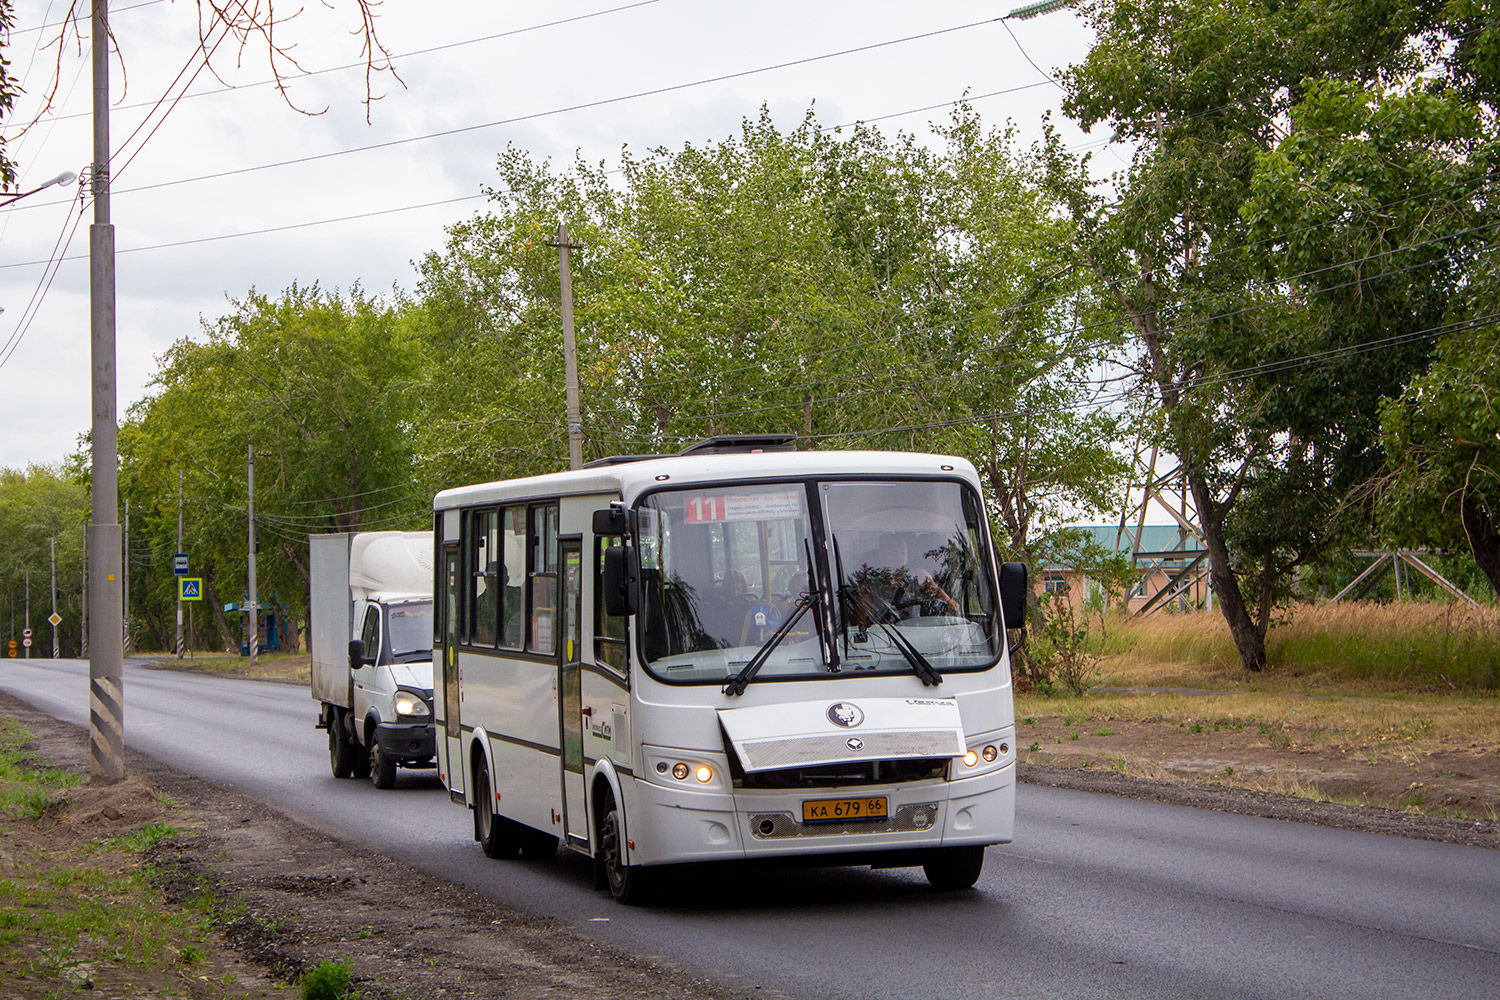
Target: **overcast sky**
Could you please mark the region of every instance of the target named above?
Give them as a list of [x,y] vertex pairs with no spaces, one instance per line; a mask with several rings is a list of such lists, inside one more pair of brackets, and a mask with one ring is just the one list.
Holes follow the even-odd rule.
[[[987,123],[1016,122],[1021,143],[1030,144],[1063,95],[1031,62],[1048,72],[1084,58],[1091,36],[1069,11],[1024,21],[996,21],[1021,1],[759,0],[755,3],[699,0],[384,0],[376,26],[406,86],[381,75],[366,125],[363,68],[336,70],[360,59],[350,0],[306,4],[303,16],[281,30],[309,77],[291,80],[290,98],[314,117],[291,110],[270,85],[263,52],[248,49],[240,66],[228,42],[214,56],[222,79],[200,72],[182,100],[157,106],[185,65],[190,77],[196,40],[195,0],[114,0],[111,24],[121,52],[112,73],[113,221],[116,230],[119,412],[143,395],[158,358],[176,339],[193,335],[251,288],[274,295],[294,282],[377,292],[415,287],[414,259],[444,245],[444,227],[482,210],[497,154],[510,143],[564,166],[576,155],[613,166],[625,145],[636,151],[724,140],[765,103],[780,126],[793,127],[811,105],[826,128],[864,120],[926,138],[966,90]],[[88,210],[80,218],[73,185],[43,191],[0,213],[0,467],[60,462],[90,425]],[[68,0],[18,0],[7,51],[25,90],[4,129],[23,191],[90,162],[91,150],[89,39],[64,47],[55,106],[26,136],[9,140],[34,113],[58,66],[56,23]],[[1059,114],[1053,114],[1069,144],[1097,149]],[[64,243],[69,249],[55,272],[45,264]],[[1105,150],[1095,173],[1122,165]]]

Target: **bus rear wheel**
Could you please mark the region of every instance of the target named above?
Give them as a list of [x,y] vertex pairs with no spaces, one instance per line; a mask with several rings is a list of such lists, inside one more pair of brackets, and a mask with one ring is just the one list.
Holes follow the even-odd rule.
[[929,882],[934,888],[941,890],[956,890],[970,888],[976,884],[982,870],[984,859],[984,848],[980,846],[940,848],[930,852],[922,867]]
[[520,851],[521,839],[520,830],[514,822],[494,812],[493,792],[486,761],[481,757],[476,766],[474,787],[475,793],[474,817],[475,829],[474,834],[486,856],[497,859],[515,858]]
[[603,870],[608,888],[615,899],[624,905],[644,905],[650,901],[653,876],[640,866],[625,864],[623,860],[624,845],[621,840],[620,812],[611,793],[605,797],[599,835],[599,863]]

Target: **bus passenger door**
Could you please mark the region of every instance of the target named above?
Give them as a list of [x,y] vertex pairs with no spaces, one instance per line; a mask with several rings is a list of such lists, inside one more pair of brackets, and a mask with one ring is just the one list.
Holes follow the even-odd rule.
[[589,837],[584,770],[584,736],[590,719],[584,716],[581,695],[581,663],[583,656],[580,622],[582,576],[581,544],[579,538],[561,539],[562,593],[558,650],[560,667],[559,681],[562,746],[562,774],[565,826],[568,845],[586,849]]
[[443,716],[437,721],[439,746],[443,752],[439,764],[450,792],[462,796],[466,781],[461,739],[461,717],[459,672],[457,660],[458,637],[460,560],[458,546],[449,544],[444,547],[442,557],[443,579],[442,606],[441,692],[437,701]]

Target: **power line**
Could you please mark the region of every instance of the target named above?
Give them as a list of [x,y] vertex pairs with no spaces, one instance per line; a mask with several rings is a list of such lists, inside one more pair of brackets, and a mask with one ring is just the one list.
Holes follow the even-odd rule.
[[[654,4],[661,0],[639,0],[633,3],[482,36],[392,55],[388,58],[392,62],[447,51],[471,45],[484,43],[552,27],[556,27]],[[296,73],[279,79],[274,77],[245,84],[226,86],[184,95],[188,99],[240,92],[264,86],[292,84],[304,79],[357,69],[364,69],[368,65],[363,61],[323,69]],[[89,117],[90,112],[79,112],[55,116],[54,121]],[[147,106],[153,102],[145,101],[139,103],[116,106],[115,111],[132,110]],[[149,0],[152,4],[163,0]]]
[[[973,351],[908,362],[897,368],[857,372],[837,378],[769,387],[745,392],[674,401],[655,401],[651,404],[679,408],[816,388],[847,381],[863,381],[879,375],[920,366],[951,364],[969,359],[974,353],[1004,350],[1012,345],[1004,341]],[[1500,227],[1497,221],[1463,231],[1338,262],[1278,279],[1279,282],[1292,282],[1370,262],[1389,255],[1408,252]],[[1220,312],[1163,327],[1162,336],[1287,303],[1300,293],[1286,292],[1237,310]],[[1459,248],[1451,253],[1371,277],[1363,276],[1306,293],[1313,296],[1349,288],[1374,280],[1428,267],[1466,248]],[[994,318],[1029,304],[1009,305],[989,313],[975,314],[947,323],[896,331],[897,336],[939,333],[985,318]],[[922,384],[965,378],[1001,371],[1016,365],[1037,363],[1043,359],[1033,358],[972,371],[960,368]],[[699,414],[685,419],[707,420],[750,415],[801,405],[798,401],[748,410]],[[1069,332],[1074,337],[1089,330],[1129,324],[1128,318],[1120,317],[1085,325]],[[1085,360],[1099,347],[1092,345],[1088,348],[1045,356],[1047,360]],[[884,337],[830,349],[826,354],[866,348],[890,338]],[[851,395],[823,397],[819,403],[838,402],[889,389],[862,390]],[[1189,306],[1220,300],[1240,292],[1218,293],[1183,303]],[[593,414],[635,412],[632,407],[590,408]],[[692,374],[683,379],[634,384],[639,387],[669,385],[685,380],[698,381]],[[764,362],[731,371],[752,370],[766,366]],[[1244,293],[1251,294],[1258,290],[1252,285]]]
[[443,138],[641,99],[860,53],[966,30],[992,23],[1000,18],[982,20],[770,65],[635,92],[474,125],[466,126],[323,153],[116,190],[115,195],[128,194],[319,161],[341,156],[387,149],[439,138]]

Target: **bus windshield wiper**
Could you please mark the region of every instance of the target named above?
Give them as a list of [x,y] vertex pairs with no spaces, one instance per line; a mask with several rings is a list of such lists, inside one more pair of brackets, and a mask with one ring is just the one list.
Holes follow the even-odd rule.
[[897,629],[885,623],[878,623],[880,628],[890,639],[920,678],[925,686],[935,686],[941,683],[942,677],[928,659]]
[[812,605],[818,593],[814,590],[801,596],[796,603],[794,612],[770,635],[740,672],[726,681],[722,692],[727,695],[741,695],[750,682],[775,649]]

